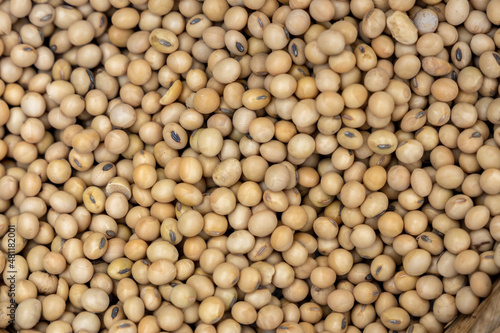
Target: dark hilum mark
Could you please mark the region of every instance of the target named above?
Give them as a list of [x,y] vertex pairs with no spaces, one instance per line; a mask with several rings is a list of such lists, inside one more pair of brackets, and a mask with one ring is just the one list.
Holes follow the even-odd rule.
[[500,55],[496,53],[493,53],[493,56],[496,61],[499,66],[500,64]]
[[172,44],[166,40],[162,39],[158,39],[159,44],[160,44],[166,47],[170,47]]
[[90,82],[89,86],[89,90],[92,90],[95,84],[95,79],[93,73],[88,69],[86,69],[86,72],[89,78]]
[[175,142],[179,143],[181,141],[180,137],[175,131],[171,131],[171,137]]
[[264,28],[264,25],[261,19],[259,18],[257,18],[257,21],[260,27],[263,28]]
[[40,19],[43,23],[44,22],[49,21],[52,17],[54,15],[50,14],[48,14],[44,16]]
[[354,133],[347,131],[346,132],[345,130],[344,135],[350,138],[354,138],[355,137]]
[[119,311],[119,308],[118,307],[114,307],[111,314],[111,318],[114,319],[117,315]]
[[480,132],[476,132],[472,134],[473,139],[474,138],[478,138],[481,137],[481,133]]
[[290,35],[287,29],[285,28],[287,27],[283,27],[283,29],[285,33],[287,39],[290,39]]

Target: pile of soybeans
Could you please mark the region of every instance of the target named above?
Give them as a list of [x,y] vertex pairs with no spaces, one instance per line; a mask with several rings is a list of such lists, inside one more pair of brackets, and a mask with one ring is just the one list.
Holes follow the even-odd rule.
[[490,293],[500,271],[500,0],[146,0],[0,0],[0,332],[45,333],[398,333],[439,333],[460,314],[471,314]]

